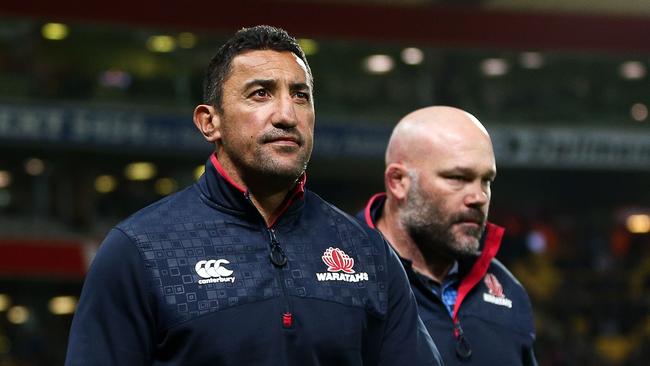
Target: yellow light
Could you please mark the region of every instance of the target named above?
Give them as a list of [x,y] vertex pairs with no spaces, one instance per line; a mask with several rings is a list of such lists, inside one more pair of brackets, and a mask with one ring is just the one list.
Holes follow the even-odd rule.
[[151,51],[156,52],[165,53],[173,51],[176,47],[176,41],[173,37],[166,35],[159,35],[155,36],[151,36],[147,41],[147,48]]
[[29,175],[36,176],[40,175],[44,172],[45,168],[44,162],[40,159],[36,158],[31,158],[25,162],[25,170]]
[[194,179],[197,180],[203,175],[205,171],[205,166],[203,165],[199,165],[201,166],[197,166],[194,170]]
[[0,294],[0,312],[5,311],[8,309],[11,303],[11,300],[9,296],[5,294]]
[[314,39],[300,38],[302,39],[298,39],[298,43],[306,56],[310,56],[315,54],[317,53],[319,48],[317,43]]
[[161,178],[157,180],[156,181],[154,185],[155,191],[160,195],[167,195],[174,192],[177,188],[177,184],[175,180],[170,178]]
[[73,296],[57,296],[50,299],[48,308],[51,313],[57,315],[66,315],[74,313],[77,303],[77,298]]
[[188,32],[184,32],[179,34],[177,38],[179,47],[186,49],[192,48],[196,45],[197,41],[197,37],[192,33]]
[[149,53],[142,54],[131,56],[129,62],[132,68],[133,74],[138,77],[148,78],[153,77],[157,75],[159,66],[155,56]]
[[136,162],[130,164],[126,166],[125,171],[125,176],[130,180],[134,180],[138,181],[147,180],[153,178],[156,174],[157,170],[154,164],[147,162]]
[[635,120],[641,122],[646,120],[648,116],[648,109],[646,105],[642,103],[634,103],[630,110],[631,117]]
[[69,32],[69,28],[65,24],[59,23],[46,23],[42,28],[41,33],[44,38],[50,40],[63,40],[68,36]]
[[111,192],[115,190],[117,186],[117,182],[116,178],[110,175],[100,175],[95,179],[94,186],[96,191],[103,194]]
[[650,216],[646,214],[634,214],[627,217],[626,225],[629,232],[636,234],[642,234],[650,232]]
[[29,320],[30,314],[29,310],[23,306],[14,306],[9,308],[7,312],[7,318],[10,323],[15,324],[23,324]]
[[0,188],[5,188],[9,186],[10,186],[12,177],[10,172],[4,170],[0,170]]

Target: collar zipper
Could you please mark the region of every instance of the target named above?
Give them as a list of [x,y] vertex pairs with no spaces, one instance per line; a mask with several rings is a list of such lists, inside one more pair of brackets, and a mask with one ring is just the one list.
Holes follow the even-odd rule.
[[276,269],[276,271],[282,290],[284,302],[284,307],[285,311],[282,315],[282,324],[283,328],[288,329],[293,328],[293,315],[291,311],[291,307],[288,292],[285,281],[284,267],[287,265],[288,259],[276,237],[274,229],[270,228],[266,228],[269,235],[270,245],[270,250],[269,257],[271,262]]
[[287,261],[287,258],[282,248],[276,238],[274,229],[267,229],[269,234],[270,242],[270,251],[269,256],[271,261],[276,268],[280,268],[286,265]]
[[[283,328],[288,329],[293,328],[293,324],[294,318],[291,309],[290,301],[285,281],[284,267],[287,265],[288,259],[277,238],[273,226],[281,215],[285,212],[293,200],[302,190],[302,189],[295,191],[273,219],[271,223],[267,226],[265,221],[261,214],[262,221],[269,237],[269,258],[276,270],[278,280],[281,286],[284,302],[284,311],[281,318]],[[247,201],[259,212],[253,203],[250,194],[247,190],[244,194]]]

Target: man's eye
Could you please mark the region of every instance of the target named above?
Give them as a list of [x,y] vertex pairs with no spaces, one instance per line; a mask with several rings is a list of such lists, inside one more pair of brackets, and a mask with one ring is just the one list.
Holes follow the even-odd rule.
[[310,101],[310,97],[309,93],[303,92],[296,92],[295,95],[297,98],[308,101],[309,99]]
[[264,98],[269,96],[269,93],[264,89],[257,89],[259,90],[255,90],[251,95],[251,96]]

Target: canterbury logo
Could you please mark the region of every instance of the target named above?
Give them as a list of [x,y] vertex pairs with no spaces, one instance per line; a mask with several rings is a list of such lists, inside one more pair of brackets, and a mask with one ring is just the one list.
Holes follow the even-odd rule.
[[317,279],[319,281],[337,281],[352,282],[367,281],[369,278],[366,272],[356,273],[352,268],[355,262],[354,259],[347,255],[345,252],[338,248],[329,247],[324,253],[322,257],[323,262],[328,266],[327,271],[329,272],[320,273],[316,273]]
[[196,263],[195,268],[196,273],[204,279],[198,281],[199,284],[226,282],[234,283],[235,277],[231,276],[234,272],[221,265],[231,263],[225,259],[219,259],[217,260],[202,260]]

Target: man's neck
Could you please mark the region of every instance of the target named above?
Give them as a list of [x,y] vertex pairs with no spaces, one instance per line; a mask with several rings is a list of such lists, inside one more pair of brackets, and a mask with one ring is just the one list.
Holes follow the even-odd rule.
[[250,198],[252,202],[264,219],[266,224],[269,225],[272,218],[286,198],[289,191],[289,189],[273,192],[256,193],[249,189]]
[[382,213],[376,223],[376,227],[386,238],[398,254],[403,258],[412,262],[413,269],[431,279],[439,283],[441,283],[454,264],[454,260],[441,257],[431,258],[427,259],[404,227],[399,219],[396,209],[387,200]]
[[267,176],[250,171],[246,172],[238,168],[227,158],[223,158],[223,160],[219,160],[220,165],[228,176],[238,185],[243,189],[246,189],[252,202],[264,219],[267,225],[271,224],[274,215],[286,198],[288,193],[296,185],[296,179],[283,178]]

